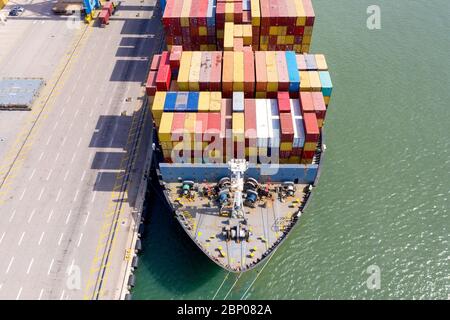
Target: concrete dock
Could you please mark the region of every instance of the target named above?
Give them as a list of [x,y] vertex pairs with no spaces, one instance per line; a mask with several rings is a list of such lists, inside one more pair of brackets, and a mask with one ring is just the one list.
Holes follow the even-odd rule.
[[[155,0],[125,0],[106,28],[100,28],[95,22],[89,25],[72,18],[56,16],[51,12],[51,2],[40,0],[29,1],[19,0],[13,3],[26,9],[22,16],[8,18],[6,24],[0,24],[0,73],[1,77],[42,78],[46,84],[31,111],[0,111],[0,257],[0,299],[121,299],[126,294],[127,280],[140,216],[146,183],[145,174],[151,154],[150,142],[151,127],[142,84],[146,76],[149,57],[161,47],[161,22],[154,16]],[[1,12],[6,15],[10,5]]]

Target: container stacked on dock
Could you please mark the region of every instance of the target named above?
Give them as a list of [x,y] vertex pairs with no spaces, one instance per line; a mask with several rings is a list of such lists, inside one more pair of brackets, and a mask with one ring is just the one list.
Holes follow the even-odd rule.
[[282,164],[312,164],[319,148],[319,141],[332,91],[332,85],[325,56],[318,54],[308,54],[315,17],[310,0],[168,0],[163,17],[167,45],[169,50],[153,57],[146,86],[152,112],[165,162],[185,162],[189,163],[226,162],[232,158],[245,158],[253,163],[278,162]]

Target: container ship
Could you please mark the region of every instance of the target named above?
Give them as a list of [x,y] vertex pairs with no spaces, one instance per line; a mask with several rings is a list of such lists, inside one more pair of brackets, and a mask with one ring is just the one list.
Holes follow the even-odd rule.
[[250,270],[268,258],[285,239],[299,220],[320,175],[320,166],[325,149],[323,131],[332,91],[332,84],[325,55],[309,53],[316,18],[311,0],[169,0],[160,2],[164,29],[166,50],[153,55],[146,85],[146,91],[153,120],[158,179],[165,198],[182,228],[201,250],[213,261],[226,270],[239,273]]

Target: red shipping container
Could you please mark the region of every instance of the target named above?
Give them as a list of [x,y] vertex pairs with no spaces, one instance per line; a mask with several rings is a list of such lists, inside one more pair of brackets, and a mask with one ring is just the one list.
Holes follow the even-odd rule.
[[[175,51],[172,50],[171,54],[170,52],[170,59],[169,57],[171,69],[173,70],[177,70],[179,69],[182,52],[183,51]],[[173,46],[176,47],[178,46]]]
[[254,96],[255,88],[255,60],[253,51],[249,50],[251,51],[245,51],[244,54],[244,93],[246,98],[249,98]]
[[318,119],[325,119],[326,111],[327,111],[326,106],[323,95],[321,92],[312,92],[312,95],[315,112],[317,116]]
[[208,117],[209,119],[208,113],[198,113],[196,114],[195,133],[195,139],[197,139],[197,135],[200,135],[201,133],[201,140],[199,141],[203,141],[203,137],[206,132],[207,132],[208,128]]
[[302,159],[305,160],[313,159],[314,155],[315,155],[315,151],[303,151],[302,155]]
[[209,78],[209,90],[212,91],[221,91],[222,87],[222,52],[212,52],[211,59],[211,70]]
[[172,128],[171,127],[172,135],[172,141],[183,141],[184,129],[185,119],[185,115],[184,111],[179,113],[173,113]]
[[146,86],[146,94],[149,96],[154,96],[156,92],[157,88],[156,87],[156,71],[150,71],[147,79]]
[[160,65],[169,65],[170,63],[170,55],[168,51],[163,51],[161,54]]
[[294,132],[292,114],[290,113],[281,113],[280,116],[281,137],[281,142],[293,142],[294,138]]
[[315,113],[305,113],[303,116],[305,132],[305,141],[308,142],[316,142],[319,140],[320,130],[318,126],[317,118]]
[[278,108],[280,113],[289,113],[291,112],[290,103],[290,99],[289,92],[278,92],[277,95]]
[[312,93],[310,92],[300,92],[300,103],[302,110],[303,115],[305,113],[313,112],[314,114],[315,110],[312,95]]
[[256,147],[257,132],[256,123],[256,101],[253,99],[244,99],[244,110],[245,132],[245,143],[246,147]]
[[171,76],[171,70],[170,65],[161,65],[158,71],[156,78],[156,84],[157,90],[163,91],[167,91],[170,90]]
[[233,81],[234,59],[234,55],[232,51],[225,51],[223,54],[223,64],[222,69],[223,73],[222,78],[222,88],[223,96],[229,98],[227,97],[232,97],[231,96],[233,89]]

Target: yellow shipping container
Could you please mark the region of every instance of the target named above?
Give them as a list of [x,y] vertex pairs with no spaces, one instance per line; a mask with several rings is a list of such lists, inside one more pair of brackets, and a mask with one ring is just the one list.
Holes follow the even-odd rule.
[[266,61],[268,81],[267,87],[267,91],[270,92],[274,92],[278,91],[278,79],[277,68],[275,51],[266,51]]
[[317,147],[317,143],[313,142],[309,142],[305,143],[303,150],[306,151],[315,151]]
[[301,157],[297,156],[291,156],[290,158],[289,156],[288,163],[291,164],[299,164],[301,160]]
[[280,150],[283,151],[291,151],[293,149],[293,145],[292,142],[281,142],[280,146]]
[[198,112],[208,112],[210,108],[210,102],[211,92],[207,92],[203,91],[199,93],[199,95]]
[[243,25],[239,24],[235,24],[234,27],[234,37],[237,38],[242,38],[243,36]]
[[234,32],[234,26],[233,22],[227,22],[225,23],[224,32],[224,50],[227,51],[232,51],[234,43],[233,42],[234,36],[233,38]]
[[309,75],[308,71],[299,71],[300,77],[300,91],[311,91],[311,86],[310,82]]
[[186,114],[185,112],[185,123],[184,121],[185,132],[188,134],[190,134],[190,138],[192,146],[194,146],[194,139],[195,127],[196,117],[196,113],[191,112],[187,112]]
[[260,26],[260,1],[258,0],[251,0],[251,9],[252,25],[255,26]]
[[233,76],[233,90],[236,91],[240,91],[240,92],[244,91],[244,56],[243,52],[234,52],[233,63],[234,63]]
[[191,65],[189,75],[189,90],[192,91],[199,91],[199,80],[200,76],[201,60],[202,52],[200,51],[194,51],[192,54]]
[[244,136],[245,128],[244,130],[245,124],[244,117],[244,113],[240,112],[234,112],[232,115],[232,128],[233,142],[244,142],[245,140],[245,134]]
[[310,45],[308,44],[303,44],[301,47],[301,52],[304,53],[308,53],[310,49]]
[[[158,119],[160,120],[163,113],[165,100],[166,96],[166,92],[164,91],[157,91],[154,97],[154,98],[152,106],[152,113],[154,120]],[[159,122],[158,125],[159,127]]]
[[312,91],[318,92],[322,90],[322,87],[319,74],[317,71],[308,71],[309,75],[310,83]]
[[177,80],[178,84],[179,90],[184,91],[188,91],[189,89],[189,76],[192,57],[192,52],[190,51],[183,51],[181,56],[179,72]]
[[225,5],[225,22],[233,22],[234,20],[234,2],[227,2]]
[[252,43],[252,26],[250,25],[244,25],[242,26],[243,30],[244,45],[251,45]]
[[290,35],[286,36],[286,44],[294,44],[295,37],[293,35]]
[[189,27],[189,15],[192,2],[192,0],[184,0],[180,16],[181,18],[181,26],[184,27]]
[[210,98],[209,111],[212,112],[219,112],[221,111],[221,107],[222,93],[220,92],[210,92]]
[[306,26],[304,30],[304,35],[309,36],[311,36],[313,31],[313,27],[309,26]]
[[163,149],[170,150],[173,148],[173,142],[160,141],[161,146]]
[[300,163],[303,164],[312,164],[312,159],[302,159]]
[[324,55],[322,54],[316,54],[315,57],[316,62],[318,70],[321,71],[326,71],[328,70],[328,66]]
[[275,36],[278,35],[278,27],[276,26],[270,26],[269,31],[269,35]]
[[160,141],[169,142],[173,139],[171,139],[172,129],[173,113],[168,112],[164,112],[161,117],[161,121],[158,132],[158,136]]
[[324,96],[325,103],[328,107],[329,101],[330,103],[330,98],[332,97],[328,96]]
[[308,50],[309,48],[309,44],[311,43],[312,37],[309,35],[305,35],[304,37],[303,35],[302,45],[308,45]]
[[306,14],[303,5],[302,0],[294,0],[295,5],[297,14],[297,18],[296,25],[299,26],[304,26],[306,23]]
[[8,0],[0,0],[0,9],[1,9],[7,4]]
[[285,36],[287,33],[287,26],[279,26],[278,29],[278,36]]
[[282,44],[282,45],[286,43],[286,37],[284,36],[278,36],[277,39],[277,44]]
[[163,157],[166,158],[171,158],[172,156],[172,150],[168,150],[164,149],[162,150],[163,152]]
[[207,27],[203,26],[199,26],[199,36],[207,36]]
[[258,98],[266,98],[267,94],[266,96],[266,92],[256,92],[256,93],[255,97]]
[[209,50],[209,46],[206,44],[201,44],[200,47],[200,51],[208,51]]
[[319,128],[322,128],[324,123],[324,120],[320,119],[318,119],[318,122],[317,120]]

